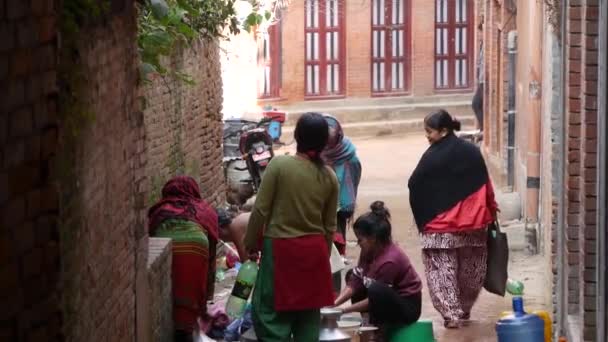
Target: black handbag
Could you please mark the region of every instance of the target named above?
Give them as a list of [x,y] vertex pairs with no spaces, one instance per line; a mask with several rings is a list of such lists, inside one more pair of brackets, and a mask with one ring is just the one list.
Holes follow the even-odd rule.
[[508,276],[508,269],[509,249],[508,245],[507,234],[501,231],[498,222],[494,222],[488,226],[487,247],[487,266],[486,275],[484,283],[484,288],[489,292],[504,297],[505,293]]

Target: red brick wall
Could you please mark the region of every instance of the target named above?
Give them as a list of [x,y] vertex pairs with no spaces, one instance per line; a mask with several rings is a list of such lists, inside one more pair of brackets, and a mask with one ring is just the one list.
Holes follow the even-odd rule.
[[568,193],[567,200],[568,216],[567,220],[568,230],[569,292],[569,313],[578,315],[582,320],[582,338],[586,341],[595,341],[596,311],[596,267],[595,262],[596,246],[595,241],[597,226],[596,222],[597,156],[597,91],[598,1],[590,0],[570,1],[568,11],[567,33],[568,58],[567,62],[568,74],[566,79],[568,99],[568,165],[567,169]]
[[0,0],[0,95],[0,199],[0,318],[0,341],[23,341],[27,340],[56,341],[60,339],[61,328],[60,299],[57,292],[60,268],[59,235],[57,223],[59,203],[57,189],[52,184],[49,172],[52,157],[57,147],[56,89],[54,85],[56,77],[56,25],[52,7],[46,2],[35,2],[39,6],[32,6],[30,2]]
[[[347,97],[371,97],[371,0],[367,1],[345,1],[346,21],[346,74],[347,78],[346,91]],[[435,95],[434,82],[434,24],[435,10],[434,1],[428,0],[407,0],[411,13],[411,40],[410,93],[415,96]],[[284,104],[298,102],[304,100],[304,56],[305,50],[304,19],[305,11],[304,0],[294,0],[289,7],[282,20],[282,88],[280,94]]]
[[138,262],[137,255],[138,241],[145,238],[143,191],[138,185],[144,181],[142,158],[144,150],[143,121],[137,107],[137,79],[136,14],[131,1],[123,1],[117,11],[109,14],[104,23],[83,31],[83,39],[79,44],[79,57],[86,80],[82,90],[87,109],[96,116],[86,129],[81,132],[78,144],[74,149],[76,160],[75,179],[62,179],[61,189],[74,189],[75,193],[62,193],[62,282],[64,306],[64,332],[68,341],[132,341],[136,338],[135,319],[135,281]]
[[159,78],[141,89],[141,94],[146,100],[144,119],[146,142],[146,173],[149,182],[147,190],[146,202],[150,204],[159,198],[161,187],[172,176],[178,174],[187,174],[195,178],[200,184],[203,198],[217,205],[224,200],[224,181],[221,161],[223,156],[222,145],[222,87],[218,45],[214,42],[200,42],[192,48],[175,55],[170,62],[196,81],[194,85],[189,85],[177,80]]

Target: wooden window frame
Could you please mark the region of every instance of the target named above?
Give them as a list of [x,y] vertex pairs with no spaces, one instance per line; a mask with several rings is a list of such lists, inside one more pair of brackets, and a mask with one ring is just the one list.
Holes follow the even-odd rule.
[[[305,66],[304,71],[304,100],[317,100],[339,98],[345,97],[346,91],[346,33],[345,29],[346,15],[346,2],[343,0],[337,0],[338,10],[338,26],[328,26],[326,20],[326,5],[328,0],[316,0],[318,7],[318,27],[308,27],[308,3],[315,0],[304,0],[304,23],[305,45],[304,62]],[[338,64],[338,82],[339,92],[328,92],[327,85],[327,68],[328,64]],[[338,58],[332,59],[327,59],[327,46],[326,42],[327,38],[326,34],[332,32],[338,32]],[[308,66],[314,66],[318,66],[319,70],[318,74],[319,78],[318,83],[319,93],[310,93],[308,89],[309,76],[308,75]],[[308,59],[308,33],[317,33],[319,41],[318,46],[318,59]]]
[[[435,92],[460,92],[471,91],[475,85],[474,78],[474,37],[474,8],[475,4],[473,0],[462,0],[466,2],[466,15],[467,23],[456,23],[456,2],[461,0],[445,0],[448,6],[447,13],[447,22],[443,23],[438,22],[437,0],[434,0],[434,46],[433,81]],[[457,58],[462,58],[466,58],[467,72],[466,71],[467,81],[465,86],[456,86],[455,73],[455,66]],[[455,51],[455,36],[456,28],[467,28],[466,43],[466,53],[457,55]],[[437,77],[437,68],[436,64],[438,60],[447,60],[448,70],[448,85],[445,87],[438,86]],[[447,29],[448,38],[447,51],[448,53],[444,55],[437,55],[437,29],[442,28]]]
[[[282,31],[280,21],[275,24],[270,26],[267,31],[268,39],[261,39],[258,54],[258,66],[260,69],[260,78],[258,81],[258,99],[276,99],[280,97],[281,83],[282,79],[281,56],[281,35]],[[268,81],[269,85],[266,84],[266,77],[265,72],[266,68],[269,68],[269,74]],[[268,52],[269,59],[265,55],[266,44],[269,41]]]
[[[380,97],[401,96],[410,94],[411,80],[411,31],[412,27],[411,22],[411,0],[403,0],[403,24],[392,24],[393,6],[393,0],[384,0],[385,6],[384,24],[378,24],[374,25],[374,7],[370,12],[370,23],[371,27],[370,36],[370,42],[371,46],[370,55],[371,60],[370,69],[370,75],[371,79],[370,86],[371,92],[373,97]],[[404,67],[402,71],[403,77],[403,88],[395,90],[392,87],[392,62],[403,62]],[[397,28],[403,29],[402,48],[404,52],[402,57],[393,57],[392,50],[393,29]],[[374,90],[374,70],[376,62],[384,62],[386,66],[384,72],[384,90]],[[384,30],[385,34],[384,45],[384,57],[374,57],[374,37],[375,31]],[[376,5],[374,0],[370,0],[372,6]]]

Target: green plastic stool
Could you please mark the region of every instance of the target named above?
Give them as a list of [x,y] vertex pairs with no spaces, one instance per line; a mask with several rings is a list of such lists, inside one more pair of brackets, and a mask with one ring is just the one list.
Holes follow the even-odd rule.
[[436,342],[433,331],[433,325],[431,320],[421,319],[413,324],[399,329],[390,334],[390,342]]

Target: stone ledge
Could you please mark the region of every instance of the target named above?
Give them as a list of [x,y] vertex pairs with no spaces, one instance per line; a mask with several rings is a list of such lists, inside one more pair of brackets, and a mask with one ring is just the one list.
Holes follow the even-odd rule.
[[170,238],[156,238],[150,237],[149,240],[148,261],[147,266],[148,269],[155,268],[158,263],[165,258],[165,256],[171,252],[172,243]]

